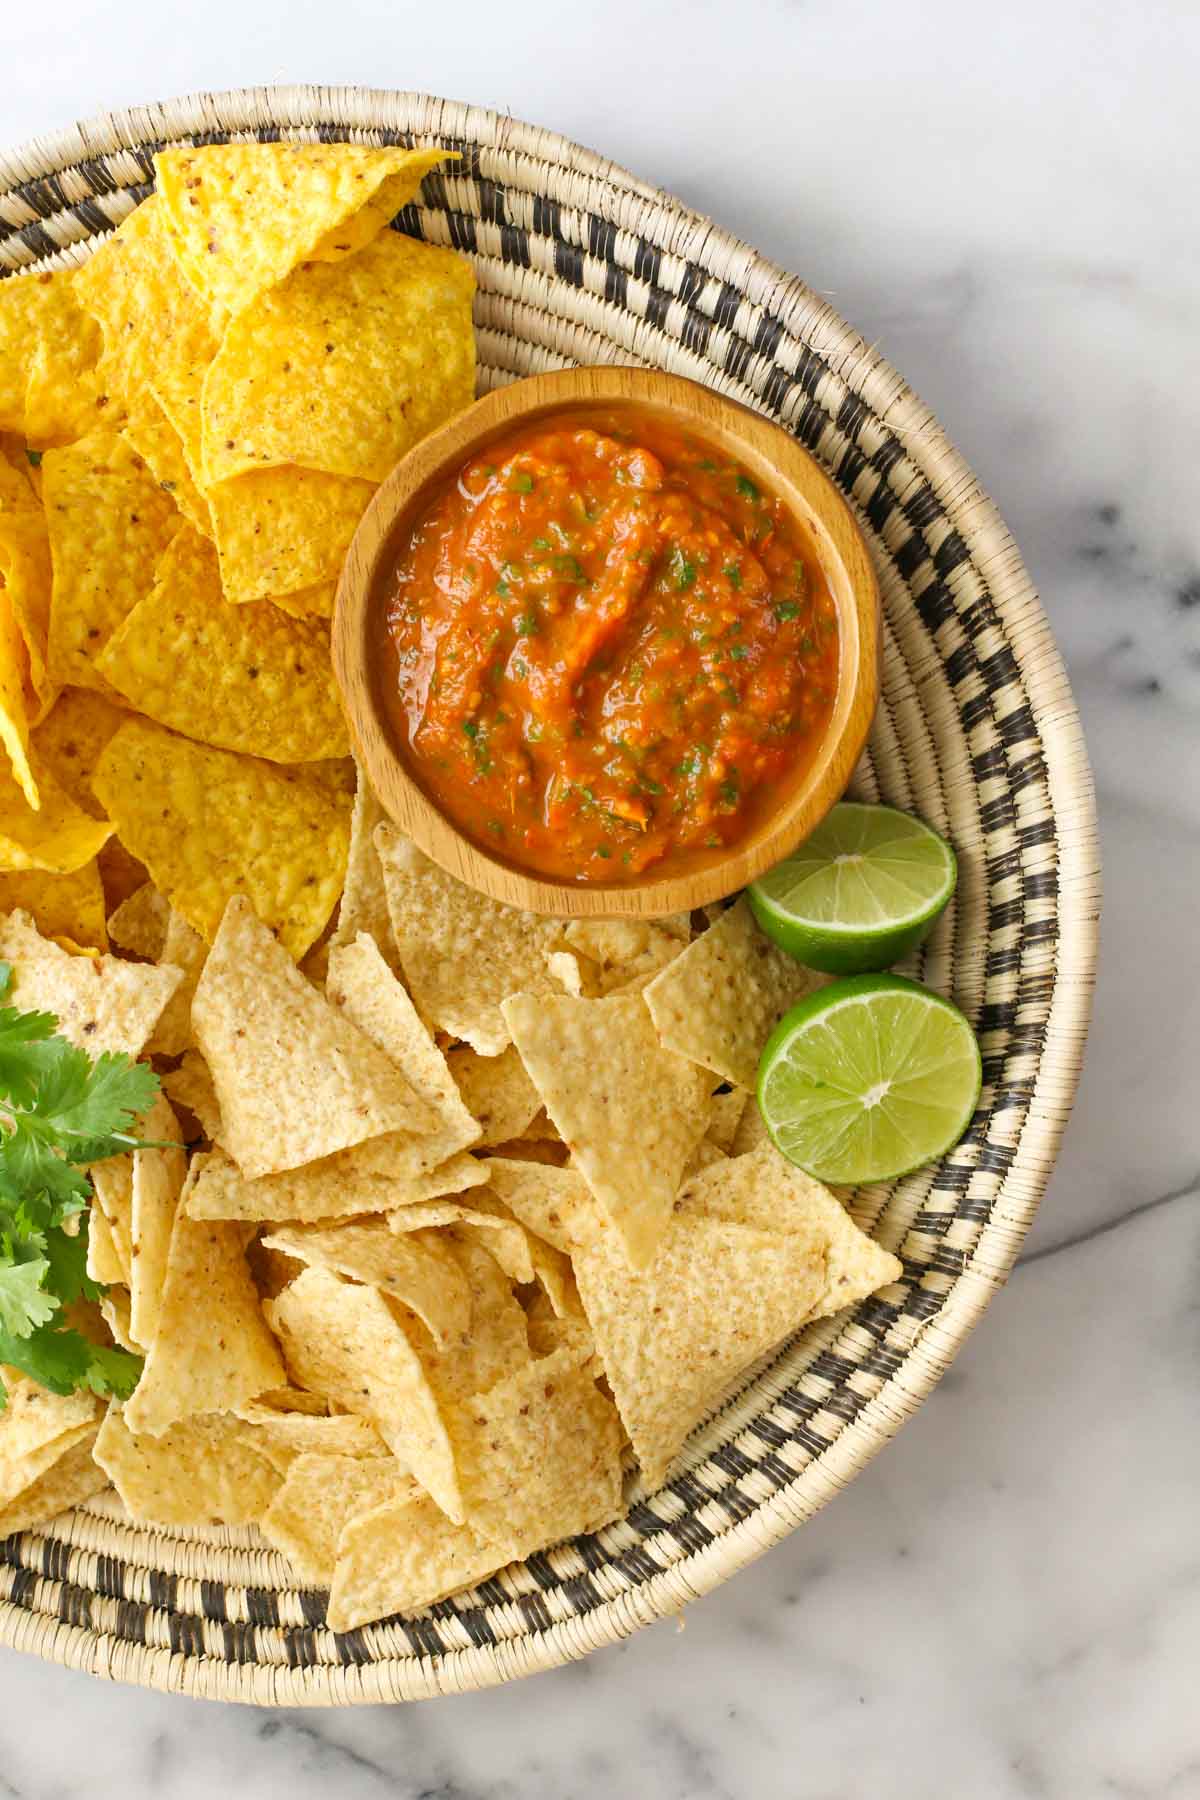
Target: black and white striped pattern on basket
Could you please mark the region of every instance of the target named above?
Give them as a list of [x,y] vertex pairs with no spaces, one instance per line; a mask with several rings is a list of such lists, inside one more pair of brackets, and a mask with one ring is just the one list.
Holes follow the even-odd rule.
[[807,1330],[758,1370],[691,1441],[676,1473],[658,1492],[637,1495],[625,1522],[547,1552],[421,1614],[336,1636],[324,1627],[324,1594],[292,1590],[284,1562],[248,1531],[173,1532],[131,1526],[111,1492],[44,1528],[0,1542],[0,1640],[122,1679],[263,1703],[376,1700],[480,1686],[576,1657],[694,1599],[793,1528],[838,1490],[921,1401],[1011,1266],[1052,1164],[1083,1054],[1095,951],[1098,885],[1091,783],[1074,706],[1045,621],[1006,529],[934,421],[893,371],[806,287],[700,217],[582,149],[506,118],[413,95],[299,87],[203,97],[113,116],[0,160],[0,270],[78,260],[149,191],[152,152],[167,140],[224,141],[234,135],[438,143],[461,154],[453,169],[431,175],[397,227],[469,255],[476,268],[481,389],[569,363],[640,362],[700,379],[785,425],[822,463],[856,509],[879,567],[885,610],[883,702],[854,791],[919,813],[954,840],[963,866],[958,896],[911,970],[961,1004],[982,1038],[985,1086],[966,1140],[936,1168],[857,1196],[854,1216],[903,1259],[904,1280],[841,1317]]

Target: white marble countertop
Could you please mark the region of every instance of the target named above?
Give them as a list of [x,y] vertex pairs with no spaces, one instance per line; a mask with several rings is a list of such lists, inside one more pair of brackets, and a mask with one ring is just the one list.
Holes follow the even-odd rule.
[[0,1651],[0,1796],[5,1800],[208,1800],[209,1796],[424,1800],[892,1800],[1175,1799],[1200,1794],[1200,1562],[1196,1542],[1200,1141],[1195,1071],[1200,1061],[1200,498],[1193,435],[1200,388],[1200,249],[1195,230],[1200,15],[1192,0],[1017,0],[984,8],[941,0],[748,0],[424,5],[348,0],[214,0],[197,7],[61,0],[6,12],[3,135],[11,144],[105,107],[261,80],[359,81],[463,96],[563,130],[679,193],[806,278],[885,351],[935,409],[1014,527],[1070,664],[1098,778],[1106,867],[1104,962],[1089,1062],[1063,1156],[1020,1268],[924,1410],[834,1505],[765,1559],[690,1611],[582,1664],[503,1690],[387,1711],[266,1713],[123,1690]]

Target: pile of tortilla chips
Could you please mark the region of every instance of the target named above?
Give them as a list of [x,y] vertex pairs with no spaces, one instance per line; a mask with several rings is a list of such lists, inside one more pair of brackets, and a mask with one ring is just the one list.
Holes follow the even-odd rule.
[[78,269],[18,274],[0,282],[0,746],[0,906],[25,908],[50,935],[104,951],[106,913],[148,879],[194,933],[210,943],[231,893],[244,892],[297,958],[316,942],[334,910],[345,872],[353,778],[329,654],[329,621],[342,555],[379,480],[417,440],[474,399],[473,272],[464,258],[386,229],[443,152],[348,145],[253,143],[165,150],[156,157],[156,189]]
[[13,770],[0,776],[0,948],[18,1008],[51,1010],[73,1043],[152,1059],[163,1092],[139,1127],[146,1147],[94,1166],[87,1269],[104,1296],[71,1322],[146,1359],[126,1403],[50,1395],[11,1371],[0,1426],[0,1536],[41,1523],[111,1483],[132,1518],[164,1527],[255,1526],[301,1585],[329,1588],[328,1624],[337,1631],[430,1604],[515,1560],[620,1517],[634,1463],[651,1487],[749,1366],[797,1329],[895,1280],[901,1265],[860,1231],[838,1200],[787,1164],[768,1143],[749,1093],[764,1036],[816,980],[760,936],[744,903],[697,918],[561,923],[502,907],[446,876],[390,825],[351,762],[330,678],[326,618],[342,553],[374,485],[410,442],[472,397],[471,278],[465,263],[385,230],[436,155],[345,146],[243,145],[162,153],[156,191],[79,272],[0,283],[0,526],[0,733]]
[[17,911],[0,928],[0,957],[13,963],[15,1004],[54,1009],[75,1041],[152,1055],[165,1091],[141,1129],[157,1145],[96,1166],[88,1255],[108,1332],[146,1358],[140,1382],[125,1405],[38,1395],[16,1379],[16,1403],[0,1420],[0,1534],[35,1523],[111,1481],[131,1517],[163,1526],[252,1525],[288,1560],[294,1582],[329,1589],[328,1625],[339,1631],[430,1604],[526,1555],[619,1518],[633,1462],[652,1486],[745,1370],[795,1330],[895,1280],[901,1265],[860,1230],[837,1199],[786,1163],[767,1141],[747,1089],[758,1035],[817,979],[765,942],[742,901],[710,918],[568,924],[512,911],[450,879],[386,822],[360,781],[341,905],[320,957],[297,967],[294,944],[262,922],[252,894],[230,897],[209,942],[149,883],[112,912],[109,934],[126,954],[95,958],[57,945]]

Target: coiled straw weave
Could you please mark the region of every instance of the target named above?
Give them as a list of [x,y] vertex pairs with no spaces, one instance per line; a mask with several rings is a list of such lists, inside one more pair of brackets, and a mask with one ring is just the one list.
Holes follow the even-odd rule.
[[673,1479],[635,1501],[627,1521],[547,1553],[423,1614],[336,1636],[324,1627],[324,1595],[291,1589],[284,1562],[243,1531],[173,1532],[131,1526],[111,1492],[45,1528],[0,1542],[0,1641],[108,1677],[210,1697],[286,1705],[404,1699],[491,1684],[578,1657],[702,1595],[787,1534],[836,1493],[908,1417],[937,1380],[1010,1269],[1049,1175],[1080,1071],[1096,957],[1099,875],[1091,779],[1076,711],[1049,628],[1007,529],[933,418],[888,365],[803,284],[706,220],[585,149],[509,118],[418,94],[297,86],[205,95],[105,116],[0,157],[0,268],[77,260],[147,192],[153,150],[171,140],[221,141],[236,134],[439,143],[463,155],[453,173],[434,174],[400,220],[405,231],[468,253],[479,272],[477,323],[483,387],[574,362],[640,361],[703,380],[785,424],[818,457],[858,511],[879,566],[886,611],[883,701],[855,791],[918,812],[954,841],[961,858],[960,892],[913,971],[963,1005],[982,1038],[986,1082],[970,1135],[942,1164],[858,1198],[856,1215],[904,1259],[904,1282],[801,1336],[760,1370],[693,1439]]

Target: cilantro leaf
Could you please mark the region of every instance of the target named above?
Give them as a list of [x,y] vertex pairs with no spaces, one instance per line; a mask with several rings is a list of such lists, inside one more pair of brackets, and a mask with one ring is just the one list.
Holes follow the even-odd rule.
[[127,1398],[141,1374],[142,1359],[120,1349],[95,1345],[73,1329],[56,1330],[43,1326],[21,1339],[0,1328],[0,1363],[13,1366],[53,1392],[65,1395],[86,1387],[101,1397]]
[[86,1217],[76,1235],[71,1235],[60,1229],[53,1230],[46,1237],[44,1254],[49,1273],[48,1286],[64,1305],[80,1299],[98,1300],[104,1290],[87,1275],[88,1230]]
[[43,1280],[50,1270],[50,1263],[43,1257],[36,1257],[28,1261],[12,1262],[5,1266],[0,1265],[0,1333],[7,1333],[16,1338],[28,1339],[35,1330],[46,1325],[58,1308],[58,1300],[42,1288]]
[[10,1095],[17,1104],[28,1105],[32,1101],[39,1077],[57,1057],[54,1036],[57,1020],[53,1014],[39,1012],[23,1013],[13,1007],[0,1008],[0,1092]]

